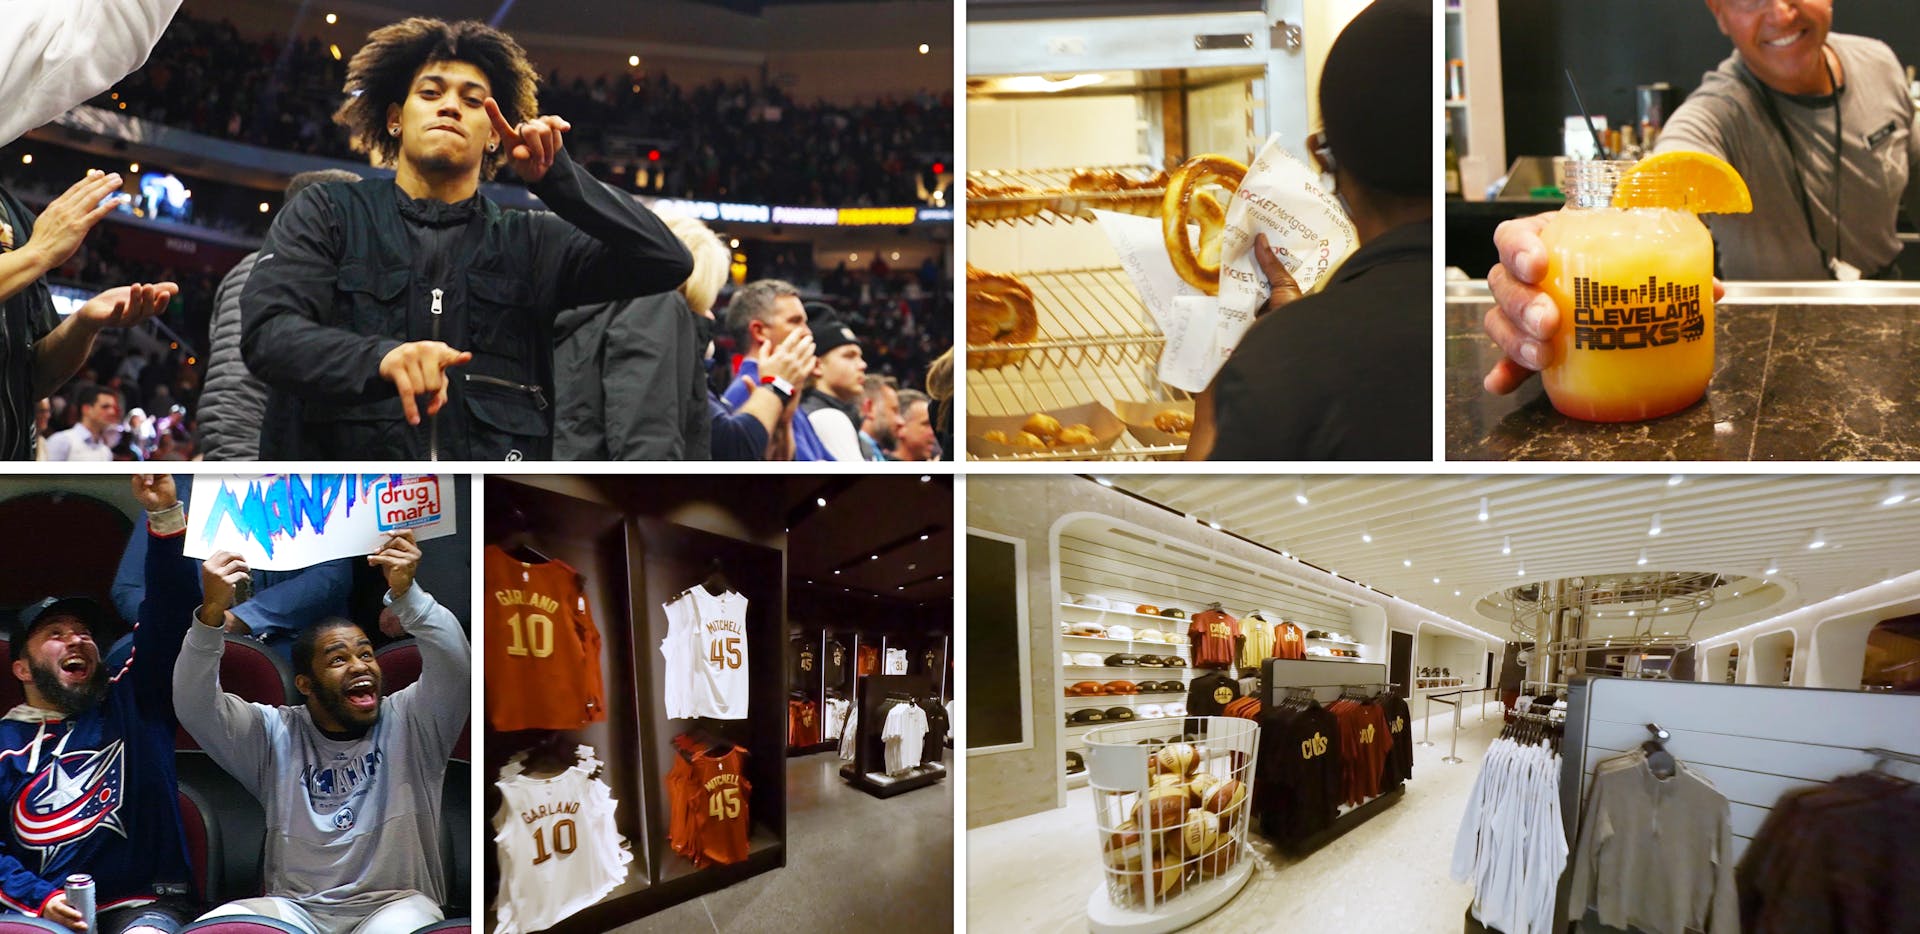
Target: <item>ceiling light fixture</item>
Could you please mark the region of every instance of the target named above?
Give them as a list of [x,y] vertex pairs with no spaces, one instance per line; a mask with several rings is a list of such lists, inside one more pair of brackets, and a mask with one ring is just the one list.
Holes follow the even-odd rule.
[[1477,520],[1483,523],[1489,521],[1490,514],[1488,498],[1483,496],[1479,501],[1479,509],[1477,515]]
[[1776,558],[1770,558],[1766,568],[1762,573],[1770,577],[1779,573],[1778,563]]
[[1885,496],[1881,501],[1881,505],[1886,506],[1896,505],[1906,500],[1907,496],[1903,478],[1895,477],[1889,479]]
[[817,507],[824,508],[826,505],[826,501],[824,497],[816,497],[816,503]]
[[1221,530],[1222,528],[1221,524],[1217,521],[1209,520],[1208,523],[1209,527],[1215,530]]
[[1643,566],[1648,563],[1648,555],[1646,550],[1644,548],[1640,550],[1637,562],[1637,565]]
[[1436,584],[1436,585],[1440,583],[1440,577],[1436,576],[1432,578],[1432,583]]
[[1650,522],[1647,533],[1651,537],[1656,537],[1662,533],[1661,514],[1656,511],[1653,515]]
[[1096,477],[1096,482],[1105,487],[1111,488],[1114,484],[1109,478],[1103,477]]
[[1510,536],[1503,536],[1501,552],[1503,556],[1506,555],[1510,555],[1512,551]]
[[1673,474],[1668,479],[1667,486],[1672,487],[1680,485],[1684,479],[1684,475],[1680,474]]
[[1410,556],[1403,558],[1403,567],[1411,567],[1413,562],[1411,560]]
[[1373,538],[1365,525],[1363,525],[1362,532],[1360,537],[1363,543],[1372,543]]
[[1816,550],[1825,547],[1827,544],[1824,534],[1824,530],[1820,528],[1816,528],[1810,536],[1806,547],[1810,550]]
[[1306,506],[1310,504],[1304,480],[1297,481],[1294,497],[1295,502],[1301,506]]
[[1525,577],[1525,570],[1524,563],[1523,561],[1517,566],[1516,577]]

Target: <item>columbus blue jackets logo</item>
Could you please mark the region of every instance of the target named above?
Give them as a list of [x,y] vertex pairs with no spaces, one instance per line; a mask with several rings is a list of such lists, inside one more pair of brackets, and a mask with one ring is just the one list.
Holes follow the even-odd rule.
[[100,828],[127,836],[119,814],[123,796],[124,744],[117,740],[99,751],[70,752],[56,757],[28,781],[16,797],[10,814],[15,836],[21,845],[41,851],[45,860],[53,859],[62,847],[82,840]]

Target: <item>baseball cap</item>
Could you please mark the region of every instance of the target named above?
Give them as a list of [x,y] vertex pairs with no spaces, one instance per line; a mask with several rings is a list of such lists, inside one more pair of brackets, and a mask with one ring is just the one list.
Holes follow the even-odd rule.
[[74,616],[87,625],[104,658],[107,648],[120,634],[113,618],[98,601],[83,596],[60,597],[47,597],[21,610],[10,631],[10,653],[13,660],[19,659],[33,630],[42,622],[60,616]]
[[1068,773],[1076,773],[1085,770],[1084,758],[1077,752],[1069,750],[1065,754]]
[[1080,725],[1103,722],[1104,715],[1101,710],[1093,708],[1087,708],[1073,712],[1070,722],[1075,725]]
[[1141,655],[1135,663],[1141,666],[1154,667],[1160,667],[1162,663],[1161,657],[1153,655]]
[[1078,666],[1099,666],[1103,665],[1102,659],[1097,653],[1087,652],[1075,654],[1072,658],[1072,664]]
[[1187,715],[1187,706],[1182,702],[1176,702],[1165,705],[1164,710],[1165,715],[1171,717],[1182,717]]
[[1126,654],[1115,654],[1106,658],[1105,662],[1106,666],[1122,667],[1135,666],[1141,664],[1141,659],[1137,656]]
[[1105,719],[1109,721],[1129,721],[1134,719],[1134,713],[1132,709],[1124,706],[1116,706],[1105,710]]
[[1134,641],[1145,642],[1164,643],[1166,640],[1166,634],[1157,629],[1143,628],[1135,634]]
[[1121,680],[1107,682],[1103,687],[1103,692],[1112,695],[1140,693],[1140,688],[1132,682]]
[[831,314],[831,309],[824,306],[819,306],[827,312],[816,319],[814,309],[809,307],[809,319],[808,326],[815,340],[815,352],[817,356],[824,356],[831,351],[849,344],[859,345],[861,342],[852,329]]
[[1124,625],[1114,625],[1106,629],[1106,637],[1111,639],[1132,641],[1135,637],[1135,633],[1132,628]]
[[1146,704],[1139,707],[1135,714],[1141,719],[1155,719],[1165,716],[1163,706],[1156,704]]

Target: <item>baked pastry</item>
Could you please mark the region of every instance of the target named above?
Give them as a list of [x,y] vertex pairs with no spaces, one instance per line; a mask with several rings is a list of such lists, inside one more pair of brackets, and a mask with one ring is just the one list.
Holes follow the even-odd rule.
[[1055,445],[1061,447],[1092,447],[1098,443],[1098,439],[1088,425],[1076,424],[1062,429],[1054,439]]
[[1029,432],[1021,431],[1016,433],[1008,442],[1012,447],[1034,450],[1045,450],[1048,446],[1043,439]]
[[[1171,173],[1163,198],[1162,213],[1163,239],[1176,273],[1189,284],[1209,295],[1217,295],[1219,290],[1220,242],[1224,227],[1224,207],[1205,189],[1217,186],[1230,192],[1237,191],[1248,169],[1244,164],[1222,155],[1201,155],[1188,160]],[[1198,223],[1200,227],[1199,246],[1195,247],[1188,234],[1189,223]]]
[[1081,171],[1072,176],[1066,189],[1051,204],[1054,210],[1064,215],[1093,219],[1092,209],[1096,208],[1150,217],[1158,215],[1162,209],[1162,194],[1169,175],[1163,170],[1146,179],[1134,179],[1117,170],[1102,169]]
[[1061,424],[1055,417],[1042,413],[1034,413],[1022,424],[1022,430],[1039,437],[1044,441],[1050,441],[1056,438],[1062,430]]
[[1035,215],[1050,205],[1045,198],[1036,196],[1046,194],[1021,185],[996,185],[969,178],[966,184],[966,211],[969,221],[992,221],[1009,220]]
[[1160,431],[1172,434],[1183,435],[1190,435],[1193,427],[1193,418],[1185,413],[1178,410],[1169,409],[1157,413],[1153,419],[1153,427]]
[[[967,340],[970,345],[1001,343],[1010,344],[1030,343],[1038,338],[1038,318],[1032,291],[1016,277],[987,272],[969,264],[967,268]],[[1026,358],[1026,352],[1021,350],[968,352],[968,368],[989,369],[1017,364]]]

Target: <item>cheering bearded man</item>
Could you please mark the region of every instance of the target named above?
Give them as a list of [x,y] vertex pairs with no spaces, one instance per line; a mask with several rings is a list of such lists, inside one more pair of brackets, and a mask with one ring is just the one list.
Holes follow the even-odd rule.
[[218,763],[260,801],[266,815],[265,895],[226,903],[203,917],[243,914],[266,915],[311,934],[405,934],[442,919],[446,872],[439,843],[442,794],[446,765],[468,716],[470,673],[469,648],[455,616],[413,581],[421,554],[411,531],[400,530],[367,559],[389,582],[382,631],[417,638],[422,662],[418,681],[388,696],[370,639],[360,627],[344,618],[326,618],[300,631],[292,651],[302,706],[267,707],[220,691],[223,619],[249,569],[240,556],[216,551],[202,566],[203,601],[175,664],[172,689],[180,723]]
[[[691,274],[691,254],[658,218],[627,195],[590,177],[567,156],[562,137],[572,126],[558,116],[537,116],[536,71],[514,39],[481,23],[413,18],[376,30],[350,62],[345,89],[349,97],[334,117],[351,131],[353,145],[396,167],[395,178],[316,185],[288,203],[270,229],[241,300],[244,359],[270,390],[259,455],[263,459],[521,460],[551,457],[554,319],[561,308],[671,291]],[[552,212],[504,211],[477,189],[505,160]]]

